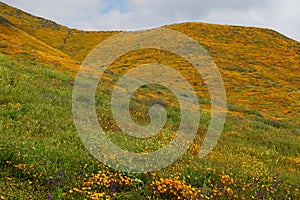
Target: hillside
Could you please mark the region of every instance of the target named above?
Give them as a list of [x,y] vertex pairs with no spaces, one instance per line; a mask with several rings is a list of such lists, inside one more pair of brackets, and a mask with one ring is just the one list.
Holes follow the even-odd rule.
[[[193,22],[169,25],[163,27],[181,32],[199,42],[209,53],[221,73],[227,94],[228,112],[224,129],[216,147],[207,158],[202,160],[197,158],[200,142],[194,142],[187,153],[180,159],[170,166],[154,173],[137,174],[125,174],[100,164],[85,149],[77,135],[72,118],[72,92],[74,80],[81,63],[92,49],[102,41],[121,32],[113,31],[83,31],[69,28],[56,23],[27,13],[0,2],[0,133],[0,189],[0,199],[31,199],[38,194],[37,200],[50,194],[56,198],[69,198],[82,199],[86,197],[97,199],[112,198],[115,192],[122,199],[142,198],[161,199],[180,196],[184,199],[195,198],[196,193],[204,199],[215,198],[225,199],[260,198],[263,194],[265,199],[299,197],[300,137],[300,43],[284,36],[273,30],[252,27],[230,26]],[[180,57],[163,51],[152,49],[144,49],[127,53],[114,62],[109,68],[103,83],[105,89],[96,93],[102,97],[95,109],[104,116],[98,121],[108,132],[110,139],[126,149],[146,153],[157,149],[171,140],[178,126],[178,102],[164,90],[153,92],[156,88],[143,88],[134,95],[137,100],[132,109],[133,118],[141,123],[148,123],[147,109],[150,103],[159,100],[169,106],[170,118],[164,130],[154,137],[147,146],[140,140],[128,141],[127,137],[122,134],[114,121],[106,103],[110,100],[108,90],[116,79],[134,67],[154,61],[175,68],[190,82],[197,94],[202,107],[201,113],[203,117],[197,137],[201,142],[208,126],[210,109],[209,93],[203,79],[197,75],[191,65]],[[174,193],[161,189],[168,184],[173,187]],[[121,188],[112,191],[112,184],[118,183]],[[18,192],[14,191],[15,187],[20,188]]]
[[[196,40],[208,50],[219,68],[225,83],[228,99],[230,103],[235,103],[235,106],[228,108],[233,111],[237,111],[242,114],[241,109],[250,111],[254,110],[265,116],[270,117],[275,120],[288,120],[294,123],[299,122],[299,88],[297,86],[300,80],[300,73],[293,73],[299,71],[300,61],[300,44],[272,30],[266,29],[247,27],[216,25],[200,23],[185,23],[167,26],[166,27],[182,32]],[[79,64],[92,49],[102,41],[119,32],[87,32],[69,29],[48,20],[36,17],[13,8],[1,3],[1,13],[4,24],[10,22],[10,27],[1,28],[1,32],[11,44],[2,44],[10,46],[10,55],[23,49],[21,48],[11,49],[15,47],[22,36],[16,33],[10,34],[13,30],[11,27],[17,27],[17,31],[23,31],[30,40],[21,45],[31,50],[23,50],[27,53],[39,47],[31,47],[36,44],[32,37],[44,43],[53,48],[41,49],[46,47],[40,47],[39,53],[51,60],[57,62],[66,68],[70,68],[69,60],[62,60],[62,54],[65,57],[71,57],[75,63]],[[139,53],[134,53],[129,60],[129,65],[136,64],[132,60],[142,60],[146,57],[141,57]],[[153,55],[153,52],[146,52],[147,55]],[[59,58],[54,58],[57,54],[61,54]],[[7,52],[7,47],[2,50]],[[16,34],[18,38],[14,37]]]

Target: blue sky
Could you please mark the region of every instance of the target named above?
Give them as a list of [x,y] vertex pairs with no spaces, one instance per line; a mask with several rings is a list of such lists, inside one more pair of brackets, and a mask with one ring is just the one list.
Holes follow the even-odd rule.
[[264,27],[273,29],[300,42],[300,0],[74,0],[3,0],[3,2],[21,9],[35,15],[50,19],[69,27],[87,30],[138,30],[156,27],[168,24],[191,21],[249,26]]
[[108,1],[103,1],[104,7],[105,8],[101,10],[100,14],[102,14],[109,13],[111,10],[116,9],[123,13],[130,11],[127,8],[126,1],[122,0],[110,0]]

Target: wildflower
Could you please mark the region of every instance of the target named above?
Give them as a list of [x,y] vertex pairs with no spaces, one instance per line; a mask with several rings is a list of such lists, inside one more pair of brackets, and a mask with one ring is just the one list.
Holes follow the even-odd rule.
[[81,193],[81,192],[82,191],[77,188],[73,188],[73,191]]
[[51,199],[52,197],[52,195],[51,194],[47,194],[47,199]]
[[262,192],[257,192],[258,197],[260,198],[264,197],[263,196]]
[[278,179],[277,184],[280,185],[281,183],[280,179],[279,181]]
[[233,194],[233,191],[230,187],[226,186],[224,188],[227,193],[231,195]]

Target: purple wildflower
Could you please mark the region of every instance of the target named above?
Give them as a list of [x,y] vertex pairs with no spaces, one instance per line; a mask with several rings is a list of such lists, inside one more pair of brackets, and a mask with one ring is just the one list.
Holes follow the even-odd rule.
[[51,199],[52,197],[52,195],[51,194],[47,194],[47,199]]
[[257,192],[258,197],[260,198],[264,197],[263,196],[262,192]]

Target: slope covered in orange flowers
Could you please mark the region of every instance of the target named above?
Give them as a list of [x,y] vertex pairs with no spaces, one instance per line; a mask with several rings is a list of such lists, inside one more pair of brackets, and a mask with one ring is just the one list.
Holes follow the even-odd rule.
[[196,40],[206,48],[210,53],[223,76],[224,81],[228,98],[232,102],[245,106],[247,109],[260,111],[262,115],[266,115],[280,118],[286,116],[293,118],[297,121],[296,117],[300,115],[299,110],[300,103],[299,99],[300,67],[300,43],[286,37],[272,30],[250,27],[216,25],[201,23],[186,23],[169,26],[168,27],[182,32]]
[[[235,26],[218,25],[194,22],[170,25],[164,27],[182,32],[200,43],[210,54],[220,71],[222,75],[226,89],[228,101],[228,111],[240,116],[246,115],[262,116],[277,120],[286,120],[299,124],[300,90],[300,43],[269,29]],[[98,43],[120,32],[83,31],[72,29],[59,25],[54,22],[34,16],[0,2],[0,49],[1,53],[17,55],[30,59],[36,59],[60,70],[65,70],[74,74],[85,57]],[[128,66],[135,66],[155,60],[171,66],[181,68],[181,72],[194,86],[200,97],[209,95],[202,79],[194,74],[188,63],[184,63],[181,58],[151,49],[131,52],[114,63],[112,68],[118,73],[124,72]]]

